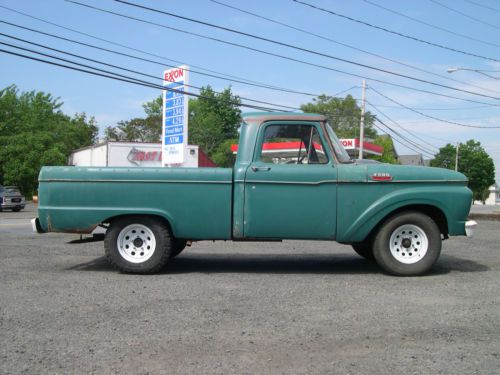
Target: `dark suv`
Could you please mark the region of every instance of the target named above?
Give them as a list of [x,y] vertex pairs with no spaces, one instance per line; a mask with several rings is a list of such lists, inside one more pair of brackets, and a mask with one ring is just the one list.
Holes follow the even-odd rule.
[[0,186],[0,211],[7,209],[11,209],[16,212],[21,210],[25,208],[25,197],[21,194],[19,189],[15,186]]

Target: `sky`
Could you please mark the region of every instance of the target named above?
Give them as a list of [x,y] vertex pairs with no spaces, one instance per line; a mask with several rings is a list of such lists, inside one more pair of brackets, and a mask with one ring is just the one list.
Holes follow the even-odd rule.
[[[231,86],[232,92],[243,98],[271,103],[265,106],[276,108],[280,106],[298,108],[320,94],[360,97],[363,76],[367,83],[367,109],[400,134],[408,138],[395,143],[398,154],[415,154],[422,147],[426,159],[448,143],[454,144],[472,139],[479,141],[496,163],[496,181],[500,183],[500,2],[493,0],[411,0],[403,1],[381,0],[300,0],[311,5],[407,36],[396,35],[289,0],[190,0],[128,0],[134,3],[276,41],[281,45],[136,7],[111,0],[77,0],[82,3],[151,22],[147,23],[107,13],[62,0],[0,0],[0,20],[91,45],[155,61],[148,62],[58,39],[0,22],[0,37],[0,42],[44,52],[158,84],[165,69],[183,64],[191,66],[190,85],[199,87],[209,85],[217,92]],[[38,90],[50,93],[64,102],[62,110],[69,115],[83,112],[95,118],[101,130],[120,121],[144,115],[142,104],[158,96],[161,90],[90,75],[0,52],[0,88],[15,84],[22,91]],[[147,77],[48,51],[10,37],[15,37],[153,76]],[[225,80],[199,73],[232,77],[237,80],[287,89],[282,91]],[[0,49],[54,61],[50,59],[3,44]],[[462,68],[450,74],[446,71],[451,68]],[[187,34],[169,28],[187,31],[198,35]],[[253,111],[242,107],[243,112]],[[391,133],[381,125],[383,131]]]

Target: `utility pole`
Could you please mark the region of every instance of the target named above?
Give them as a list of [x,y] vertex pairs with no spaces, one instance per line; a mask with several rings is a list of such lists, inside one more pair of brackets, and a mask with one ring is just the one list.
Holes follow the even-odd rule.
[[456,154],[455,167],[455,171],[458,171],[458,163],[459,149],[460,143],[457,143],[456,148]]
[[366,86],[366,82],[364,79],[362,82],[362,97],[361,108],[360,129],[360,137],[359,154],[358,159],[363,159],[364,134],[364,126],[365,106]]

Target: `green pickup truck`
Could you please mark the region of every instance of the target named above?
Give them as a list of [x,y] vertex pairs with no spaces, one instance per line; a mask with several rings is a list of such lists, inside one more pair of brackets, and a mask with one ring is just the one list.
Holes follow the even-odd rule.
[[159,270],[195,240],[273,241],[287,239],[332,240],[350,245],[363,257],[376,261],[388,274],[407,276],[423,274],[431,268],[440,255],[442,240],[451,235],[465,235],[476,223],[467,221],[472,195],[464,175],[447,169],[362,162],[351,160],[323,115],[284,113],[253,113],[244,116],[234,168],[153,168],[43,167],[39,176],[39,200],[38,217],[31,222],[36,232],[90,233],[99,226],[106,228],[104,240],[105,252],[109,261],[121,271],[132,273],[151,273]]

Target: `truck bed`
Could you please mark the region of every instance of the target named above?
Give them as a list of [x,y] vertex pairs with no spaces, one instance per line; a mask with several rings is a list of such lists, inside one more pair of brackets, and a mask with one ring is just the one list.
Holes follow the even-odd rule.
[[126,214],[145,214],[160,216],[168,221],[175,237],[189,239],[231,239],[232,169],[216,168],[145,168],[43,167],[39,177],[39,216],[41,227],[45,230],[59,232],[90,233],[101,223],[105,223],[110,218]]

